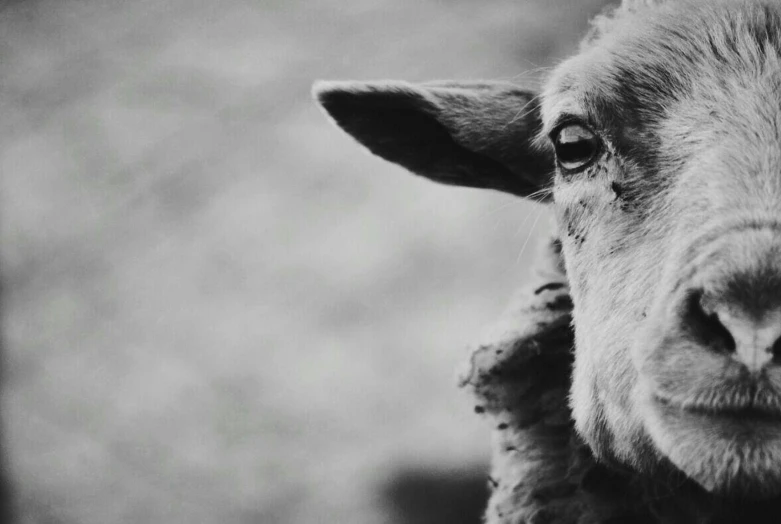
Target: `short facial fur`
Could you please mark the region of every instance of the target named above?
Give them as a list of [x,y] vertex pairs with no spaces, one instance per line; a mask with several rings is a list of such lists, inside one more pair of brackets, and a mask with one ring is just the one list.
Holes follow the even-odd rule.
[[[492,188],[524,196],[550,187],[574,305],[576,356],[570,400],[576,427],[597,457],[647,472],[671,464],[711,492],[772,496],[781,493],[781,366],[774,351],[781,329],[781,1],[629,2],[598,18],[578,54],[554,69],[540,98],[508,86],[472,88],[448,84],[430,86],[326,84],[316,94],[336,122],[374,152],[417,173],[445,183]],[[586,168],[575,173],[555,164],[550,137],[567,124],[581,125],[599,137],[599,152]],[[416,115],[415,126],[407,124],[406,112]]]
[[[571,402],[577,427],[597,454],[647,469],[663,456],[710,489],[781,490],[781,427],[776,420],[711,420],[701,411],[755,409],[777,420],[781,403],[781,367],[769,366],[757,379],[745,377],[742,364],[701,346],[679,317],[689,290],[704,291],[722,301],[728,287],[744,290],[745,301],[731,300],[743,311],[757,310],[758,317],[778,311],[781,287],[781,64],[781,5],[752,2],[690,3],[618,12],[603,35],[595,35],[579,55],[559,66],[546,87],[541,110],[546,131],[564,114],[586,123],[604,140],[600,159],[581,174],[556,174],[554,199],[573,296],[577,351]],[[768,304],[756,306],[764,293]],[[682,407],[694,410],[681,415]]]

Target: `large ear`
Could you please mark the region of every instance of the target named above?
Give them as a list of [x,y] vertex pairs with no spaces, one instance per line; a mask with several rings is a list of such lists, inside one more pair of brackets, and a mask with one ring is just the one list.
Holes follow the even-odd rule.
[[538,96],[508,83],[467,83],[445,82],[415,85],[403,82],[317,82],[313,90],[314,96],[337,124],[376,155],[400,165],[417,174],[444,184],[493,189],[521,196],[527,196],[549,186],[554,169],[554,157],[550,147],[534,140],[541,127]]

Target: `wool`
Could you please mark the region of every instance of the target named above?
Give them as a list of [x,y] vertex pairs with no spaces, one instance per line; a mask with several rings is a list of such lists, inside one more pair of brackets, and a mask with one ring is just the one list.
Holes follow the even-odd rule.
[[776,523],[781,513],[781,498],[759,500],[718,496],[707,492],[667,463],[649,471],[636,471],[616,462],[598,460],[575,431],[568,400],[574,353],[574,339],[569,286],[561,255],[561,242],[553,236],[542,245],[529,281],[512,299],[509,306],[481,341],[473,347],[459,378],[459,385],[472,393],[475,401],[474,409],[492,429],[492,462],[488,483],[491,494],[485,513],[485,524],[580,524],[615,523],[659,524],[674,523]]

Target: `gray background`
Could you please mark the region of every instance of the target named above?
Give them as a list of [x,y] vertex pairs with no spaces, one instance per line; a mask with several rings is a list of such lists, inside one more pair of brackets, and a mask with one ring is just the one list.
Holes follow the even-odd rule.
[[481,497],[490,435],[453,379],[465,348],[503,307],[512,290],[523,281],[538,233],[547,219],[543,208],[494,193],[436,186],[368,155],[326,121],[309,98],[313,79],[503,79],[534,87],[542,71],[571,52],[602,0],[467,1],[463,0],[240,0],[34,1],[4,3],[0,15],[2,221],[0,225],[5,363],[3,409],[6,455],[24,523],[343,523],[438,522],[444,507]]

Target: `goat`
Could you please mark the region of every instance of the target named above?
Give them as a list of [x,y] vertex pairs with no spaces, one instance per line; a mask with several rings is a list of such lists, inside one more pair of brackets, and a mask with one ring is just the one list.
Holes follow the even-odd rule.
[[336,123],[375,154],[439,183],[504,191],[522,197],[538,197],[553,207],[558,238],[549,246],[544,265],[553,279],[522,295],[503,337],[477,348],[463,380],[478,394],[477,411],[492,416],[497,432],[488,522],[775,522],[781,519],[781,76],[781,2],[759,0],[626,0],[595,19],[577,54],[553,68],[540,95],[511,84],[491,82],[442,82],[415,85],[403,82],[317,83],[314,95]]

